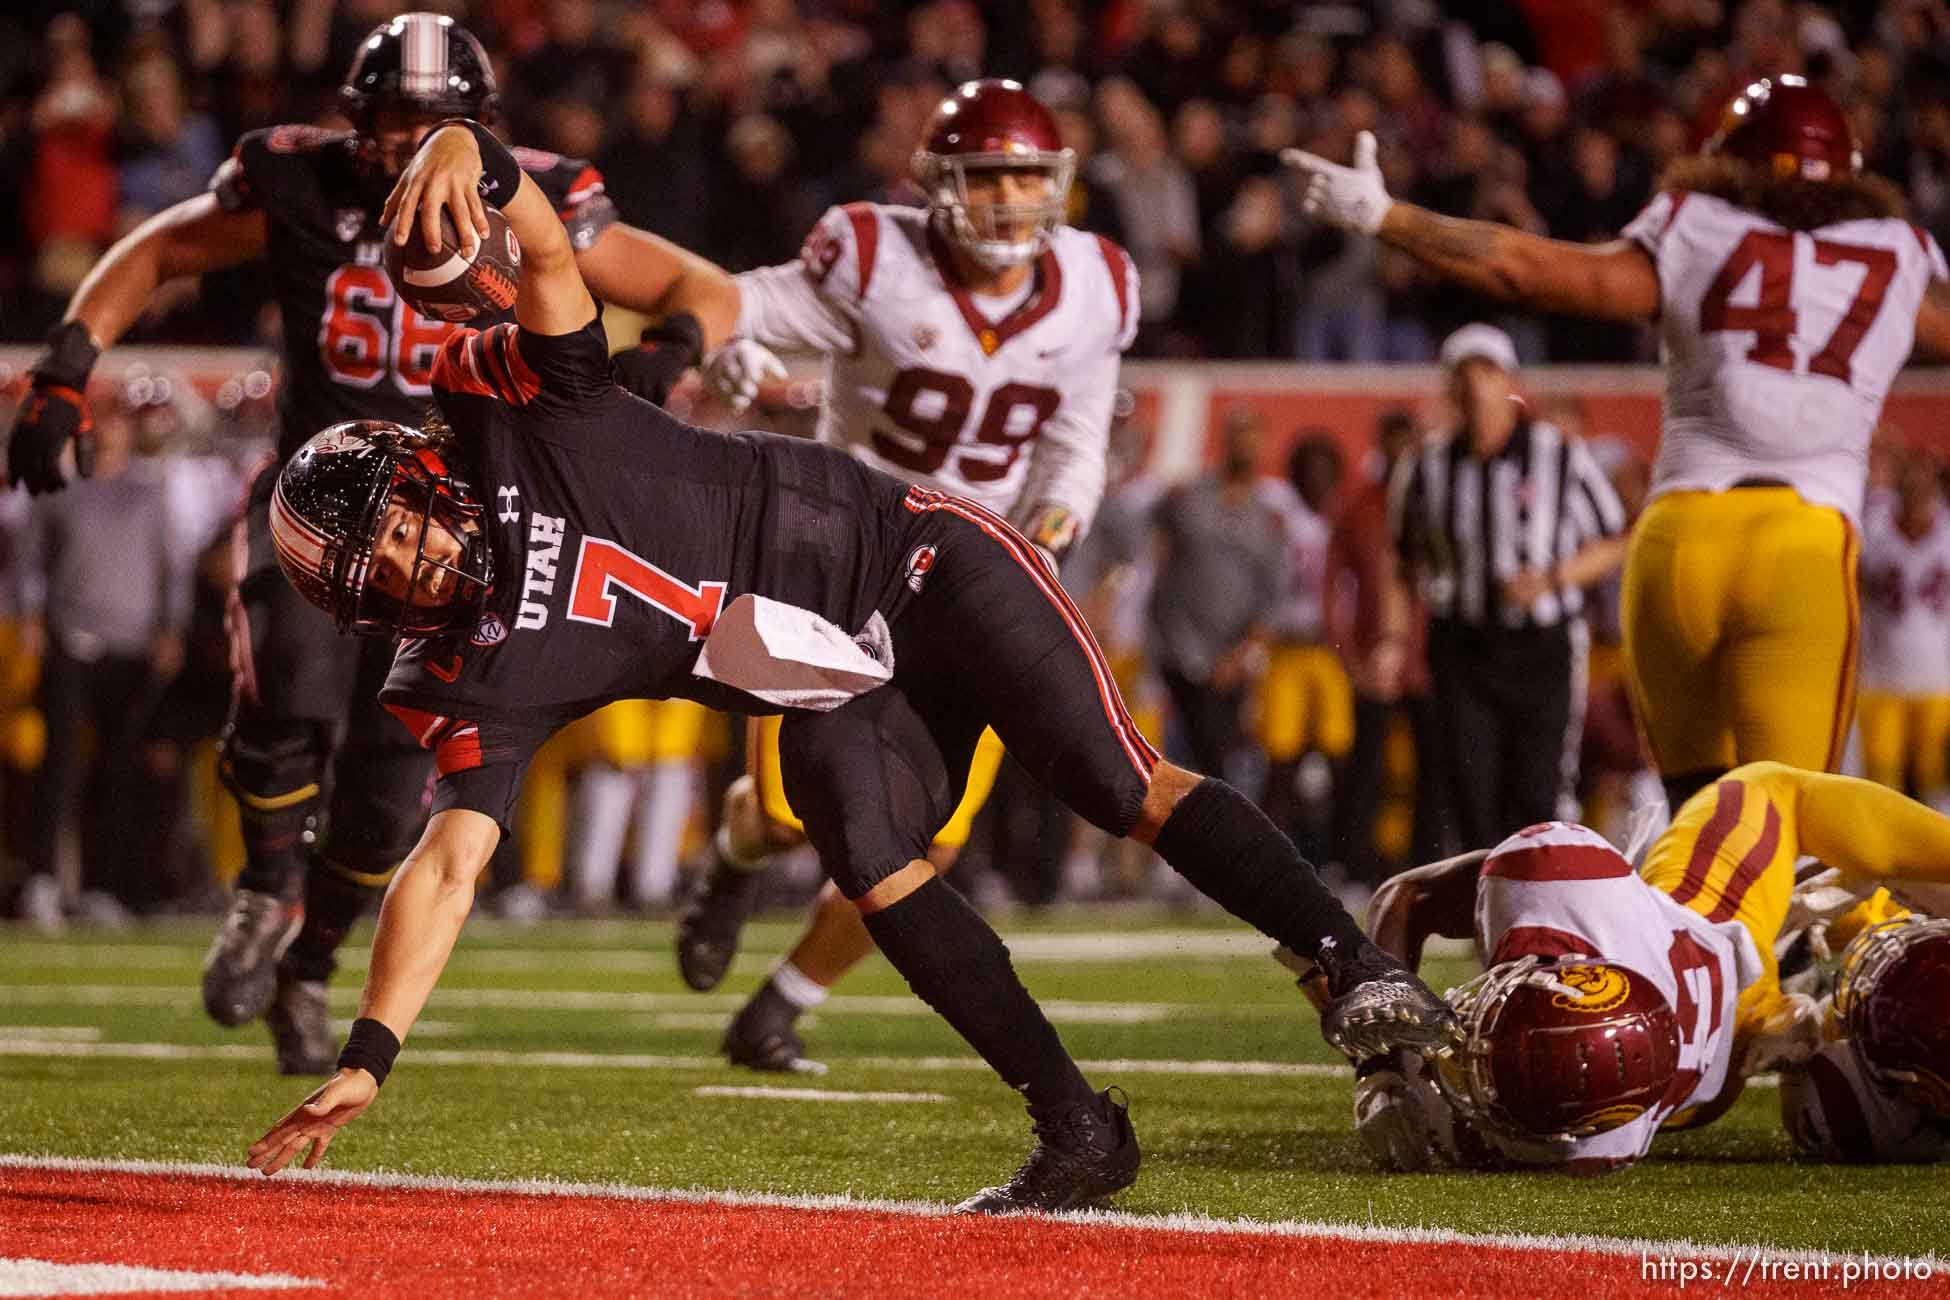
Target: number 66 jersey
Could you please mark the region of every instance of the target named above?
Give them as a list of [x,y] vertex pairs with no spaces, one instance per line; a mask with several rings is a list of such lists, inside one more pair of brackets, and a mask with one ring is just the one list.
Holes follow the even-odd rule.
[[1661,192],[1624,231],[1655,263],[1661,289],[1660,340],[1668,375],[1661,444],[1654,476],[1653,495],[1690,489],[1718,492],[1752,479],[1785,483],[1811,504],[1831,507],[1858,522],[1865,491],[1868,443],[1892,380],[1911,352],[1918,309],[1931,279],[1950,279],[1943,253],[1931,235],[1901,219],[1869,217],[1796,232],[1709,193]]
[[1138,313],[1137,274],[1122,248],[1098,236],[1059,225],[1034,263],[1028,287],[1014,299],[977,298],[957,283],[946,240],[923,209],[861,203],[830,209],[809,234],[798,261],[742,274],[738,334],[778,350],[820,350],[830,358],[818,436],[907,481],[965,497],[1025,528],[1052,507],[1062,507],[1086,531],[1104,491],[1105,451],[1121,353],[1135,335]]

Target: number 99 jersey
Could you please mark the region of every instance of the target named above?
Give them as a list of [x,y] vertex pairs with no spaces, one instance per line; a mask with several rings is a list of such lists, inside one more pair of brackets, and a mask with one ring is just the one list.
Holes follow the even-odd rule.
[[[455,326],[420,316],[397,295],[383,267],[379,215],[389,187],[358,159],[359,139],[354,133],[288,124],[246,133],[209,184],[225,211],[262,210],[268,222],[268,255],[282,327],[284,373],[279,395],[281,461],[325,425],[353,419],[385,419],[416,426],[432,398],[431,371],[436,354]],[[515,156],[564,220],[577,251],[590,247],[617,216],[597,170],[584,161],[518,148]]]
[[1660,337],[1668,387],[1653,494],[1689,489],[1719,492],[1749,478],[1783,481],[1812,504],[1832,507],[1859,521],[1865,488],[1868,442],[1891,382],[1911,351],[1918,308],[1931,279],[1950,279],[1943,254],[1932,235],[1897,218],[1847,220],[1810,231],[1794,231],[1708,193],[1661,192],[1623,232],[1653,258],[1661,288]]
[[956,282],[946,241],[923,209],[859,203],[829,210],[811,232],[797,262],[741,274],[738,334],[779,350],[815,350],[828,354],[827,391],[819,426],[820,440],[849,447],[860,459],[899,478],[970,499],[1025,529],[1050,506],[1062,506],[1087,530],[1105,488],[1105,457],[1120,356],[1135,334],[1139,312],[1137,275],[1127,254],[1110,240],[1059,225],[1034,263],[1030,284],[1016,300],[976,298]]

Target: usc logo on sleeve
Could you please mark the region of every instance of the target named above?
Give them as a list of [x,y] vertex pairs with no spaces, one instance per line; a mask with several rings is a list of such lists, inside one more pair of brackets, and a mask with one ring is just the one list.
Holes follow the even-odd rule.
[[1552,1005],[1565,1009],[1594,1014],[1606,1012],[1623,1004],[1630,994],[1631,983],[1627,973],[1616,967],[1598,964],[1563,965],[1557,969],[1555,986],[1559,991],[1552,997]]

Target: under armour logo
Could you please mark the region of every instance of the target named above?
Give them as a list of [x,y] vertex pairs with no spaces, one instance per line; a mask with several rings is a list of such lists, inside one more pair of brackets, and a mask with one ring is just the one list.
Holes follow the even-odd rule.
[[519,504],[519,488],[512,485],[498,487],[496,491],[501,506],[497,513],[497,519],[502,522],[516,523],[520,518]]

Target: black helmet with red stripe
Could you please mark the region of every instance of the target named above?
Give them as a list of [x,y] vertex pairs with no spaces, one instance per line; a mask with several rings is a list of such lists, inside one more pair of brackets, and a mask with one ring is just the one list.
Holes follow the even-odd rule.
[[[477,625],[494,575],[492,555],[481,521],[482,509],[470,487],[453,473],[434,436],[390,421],[360,420],[333,425],[308,440],[281,469],[269,506],[270,534],[281,567],[298,592],[331,616],[341,632],[382,636],[433,636]],[[381,529],[390,524],[397,529],[396,543],[413,547],[396,594],[387,594],[373,580]]]
[[497,94],[488,57],[476,38],[447,15],[410,11],[374,28],[362,42],[339,92],[341,107],[364,134],[368,131],[373,113],[390,110],[436,117],[462,116],[484,121],[494,112]]

